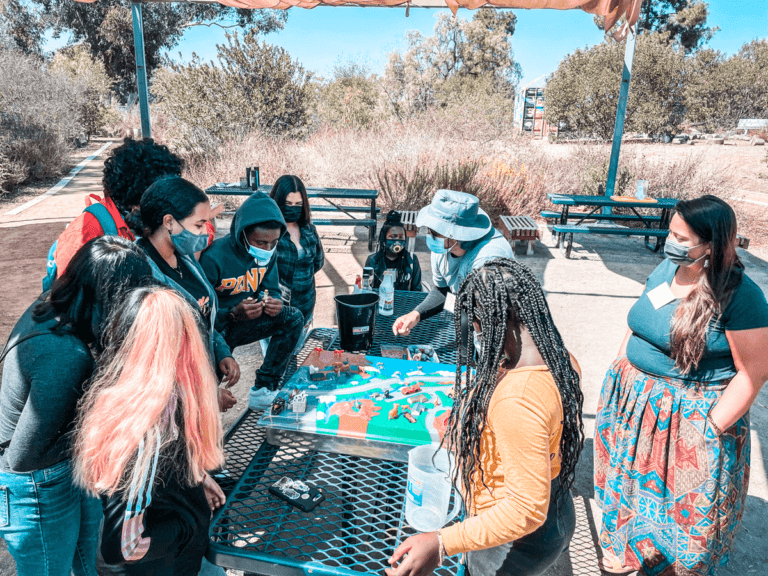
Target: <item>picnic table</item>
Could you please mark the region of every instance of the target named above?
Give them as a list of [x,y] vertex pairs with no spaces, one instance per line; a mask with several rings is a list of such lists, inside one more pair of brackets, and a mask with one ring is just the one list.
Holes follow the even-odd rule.
[[[668,233],[669,223],[678,200],[674,198],[655,198],[654,201],[630,199],[618,200],[603,196],[549,194],[548,198],[554,205],[562,207],[560,211],[541,211],[541,217],[553,221],[552,234],[558,247],[564,248],[566,258],[570,257],[574,234],[603,234],[621,236],[645,236],[645,246],[656,252],[662,248]],[[603,208],[628,208],[633,213],[627,214],[604,213]],[[660,214],[656,215],[641,214],[638,209],[660,210]],[[571,207],[583,207],[587,210],[576,212],[570,212]],[[622,224],[641,223],[642,227],[629,227]],[[649,237],[656,238],[655,246],[650,246]],[[583,224],[587,220],[595,220],[595,224]]]
[[[317,226],[363,226],[369,228],[368,249],[372,252],[379,210],[376,206],[379,191],[373,190],[337,188],[306,187],[308,199],[321,199],[325,204],[310,204],[310,209],[314,212],[343,214],[349,218],[313,218],[313,223]],[[206,194],[213,195],[250,196],[255,191],[250,188],[242,188],[235,184],[221,185],[217,184],[206,189]],[[269,194],[273,185],[260,185],[257,190],[264,193]],[[343,203],[350,200],[358,200],[368,204],[368,206],[359,206]],[[356,217],[355,214],[364,214],[364,217]]]
[[[227,494],[227,503],[215,513],[210,530],[210,542],[207,558],[214,564],[264,575],[291,575],[350,576],[362,573],[382,574],[388,558],[403,539],[415,533],[405,522],[404,513],[407,464],[378,458],[354,456],[316,450],[300,439],[288,445],[274,446],[266,442],[266,429],[257,425],[262,413],[248,409],[225,436],[226,468],[214,476]],[[397,339],[400,343],[433,344],[442,362],[454,363],[456,351],[452,313],[445,311],[418,324],[409,337]],[[310,513],[303,513],[268,494],[268,487],[284,476],[311,482],[323,489],[326,499]],[[395,340],[390,328],[397,317],[411,310],[426,297],[425,293],[396,291],[394,316],[378,316],[370,355],[378,355],[381,345]],[[338,349],[338,330],[329,328],[315,328],[310,334],[302,350],[290,361],[284,383],[315,348]],[[464,568],[455,556],[450,558],[435,573],[441,576],[464,573]]]

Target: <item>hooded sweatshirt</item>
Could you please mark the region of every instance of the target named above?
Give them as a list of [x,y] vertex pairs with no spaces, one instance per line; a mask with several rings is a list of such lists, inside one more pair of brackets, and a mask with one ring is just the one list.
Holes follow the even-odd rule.
[[227,314],[242,301],[250,297],[257,301],[267,289],[270,297],[281,298],[276,254],[274,254],[266,266],[260,266],[248,252],[244,237],[244,230],[252,225],[274,220],[280,224],[280,236],[286,231],[285,221],[276,203],[264,193],[255,192],[241,206],[235,214],[229,235],[216,240],[201,254],[200,263],[208,280],[218,294],[219,307],[217,311],[217,329],[223,330],[228,323]]

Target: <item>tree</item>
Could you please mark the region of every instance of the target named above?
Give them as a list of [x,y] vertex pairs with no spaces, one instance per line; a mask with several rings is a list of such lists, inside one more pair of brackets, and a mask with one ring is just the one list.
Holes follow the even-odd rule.
[[[644,0],[641,6],[640,14],[637,25],[639,33],[661,33],[673,43],[683,48],[686,53],[693,52],[708,42],[719,28],[715,27],[707,28],[706,23],[709,14],[708,4],[702,0]],[[595,17],[595,22],[600,29],[604,30],[604,17]],[[624,24],[627,20],[623,17],[616,25],[614,29]],[[608,30],[606,36],[611,37]]]
[[414,30],[406,34],[407,48],[404,53],[395,52],[390,55],[384,79],[384,90],[392,110],[397,117],[406,117],[423,111],[437,104],[436,93],[440,85],[453,77],[479,78],[485,76],[491,78],[497,91],[511,98],[521,74],[519,64],[515,62],[510,40],[515,28],[516,16],[511,12],[480,10],[475,13],[472,22],[442,13],[438,16],[434,35],[426,38]]
[[21,0],[0,0],[0,46],[8,49],[17,50],[25,54],[42,56],[42,46],[45,27],[40,16],[39,11],[28,5]]
[[[583,50],[578,50],[564,59],[554,74],[548,78],[545,90],[545,116],[554,126],[564,121],[570,130],[582,135],[594,135],[606,139],[613,133],[623,66],[624,45],[616,42],[606,42]],[[638,37],[633,70],[633,74],[626,114],[626,129],[655,134],[674,131],[681,121],[684,111],[683,102],[684,52],[668,44],[662,34],[651,34]]]
[[[74,44],[87,44],[93,57],[103,60],[107,74],[115,81],[115,91],[122,100],[136,90],[135,61],[130,0],[101,1],[89,4],[67,0],[11,0],[39,7],[46,22],[56,38],[63,33],[70,33]],[[161,52],[177,45],[186,29],[195,26],[204,26],[238,27],[246,33],[255,32],[266,33],[281,29],[286,21],[288,12],[281,10],[256,10],[231,8],[215,2],[208,4],[193,2],[158,2],[143,4],[145,56],[148,78],[161,63]]]
[[709,49],[700,51],[690,58],[687,64],[684,94],[687,120],[713,131],[722,128],[735,127],[740,118],[768,118],[768,40],[762,39],[745,44],[737,54],[727,59],[720,52]]
[[114,114],[105,103],[110,92],[113,82],[106,73],[103,62],[92,57],[87,46],[81,44],[63,48],[56,53],[51,63],[50,68],[52,72],[65,76],[72,85],[80,88],[79,117],[80,121],[87,135],[90,136],[109,123],[116,120]]
[[306,133],[309,121],[310,85],[311,75],[282,48],[259,41],[254,33],[244,35],[242,40],[236,32],[226,34],[227,45],[217,45],[218,63],[204,63],[196,55],[188,65],[172,64],[158,71],[152,88],[160,108],[172,118],[177,142],[183,147],[198,152],[215,150],[225,140],[244,135],[257,129],[265,133],[298,136]]
[[379,78],[371,74],[367,66],[350,61],[337,64],[333,70],[333,77],[329,80],[318,79],[315,91],[314,113],[317,121],[321,124],[337,127],[351,127],[360,128],[370,126],[379,114],[380,102]]

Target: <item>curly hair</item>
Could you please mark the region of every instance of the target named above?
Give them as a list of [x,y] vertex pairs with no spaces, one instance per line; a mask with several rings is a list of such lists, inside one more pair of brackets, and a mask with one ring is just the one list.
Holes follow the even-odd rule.
[[104,164],[102,183],[105,195],[111,199],[123,214],[127,214],[140,204],[141,197],[147,188],[161,176],[168,175],[180,176],[183,168],[183,160],[172,152],[164,145],[156,144],[152,138],[137,140],[125,138],[122,145],[113,149]]
[[[497,378],[502,358],[508,319],[514,317],[527,328],[538,350],[545,362],[559,390],[563,408],[563,427],[560,445],[561,459],[561,481],[558,497],[569,490],[575,478],[575,470],[584,442],[582,415],[583,397],[580,387],[580,379],[571,362],[570,355],[552,318],[541,286],[528,268],[511,259],[499,258],[486,263],[482,268],[472,271],[462,283],[455,305],[455,324],[457,339],[460,344],[454,392],[454,408],[450,415],[444,440],[449,451],[456,453],[458,466],[452,475],[457,486],[459,481],[467,488],[467,506],[470,506],[476,480],[475,472],[479,469],[479,480],[487,489],[481,465],[482,438],[487,422],[487,410],[497,384]],[[479,318],[483,333],[475,377],[471,376],[473,345],[473,318]],[[469,319],[467,335],[461,321],[462,316]],[[467,365],[465,383],[463,376],[463,365]]]

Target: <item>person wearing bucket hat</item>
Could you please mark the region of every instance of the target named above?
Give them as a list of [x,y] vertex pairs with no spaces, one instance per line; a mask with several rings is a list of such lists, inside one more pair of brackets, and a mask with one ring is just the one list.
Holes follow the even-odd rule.
[[468,274],[494,258],[514,258],[514,254],[509,244],[499,231],[494,228],[488,215],[480,207],[477,197],[467,193],[442,189],[437,191],[430,204],[419,211],[415,226],[428,228],[427,244],[431,252],[431,266],[434,286],[425,299],[416,309],[396,320],[393,325],[393,334],[406,336],[422,320],[439,313],[445,305],[447,293],[457,294],[461,284]]

